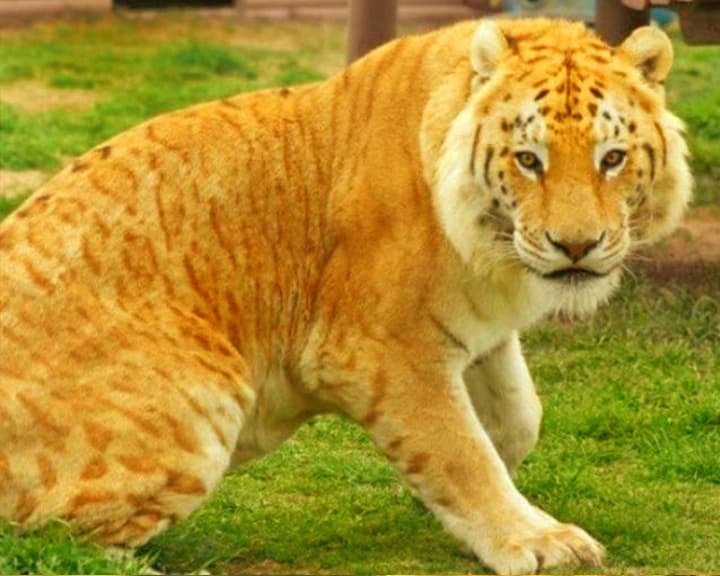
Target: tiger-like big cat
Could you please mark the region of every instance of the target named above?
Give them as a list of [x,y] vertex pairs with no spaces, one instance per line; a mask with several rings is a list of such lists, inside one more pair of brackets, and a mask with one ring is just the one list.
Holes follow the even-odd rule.
[[610,48],[581,24],[549,20],[473,21],[386,44],[323,83],[240,95],[159,116],[100,145],[66,167],[1,224],[0,235],[0,517],[33,527],[58,516],[109,545],[138,546],[199,507],[234,463],[271,451],[312,414],[336,410],[361,424],[420,499],[460,541],[496,572],[523,573],[556,566],[601,564],[604,549],[581,528],[559,522],[534,506],[516,489],[510,476],[538,439],[542,409],[521,351],[518,334],[551,313],[586,314],[607,298],[619,282],[624,259],[636,247],[668,234],[679,222],[692,188],[681,122],[665,108],[663,84],[672,62],[672,44],[660,30],[641,27],[618,48]]

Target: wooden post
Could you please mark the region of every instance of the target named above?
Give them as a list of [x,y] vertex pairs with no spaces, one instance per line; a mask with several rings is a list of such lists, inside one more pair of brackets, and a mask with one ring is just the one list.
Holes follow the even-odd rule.
[[684,39],[690,44],[720,44],[720,0],[696,0],[692,2],[685,2],[676,6]]
[[347,55],[348,63],[360,57],[374,48],[394,38],[396,34],[397,12],[397,0],[349,0],[350,5],[348,27],[348,50]]
[[641,10],[634,10],[623,5],[620,0],[597,0],[595,21],[596,29],[601,37],[607,42],[612,45],[619,45],[635,28],[649,24],[650,18],[650,13],[649,9]]

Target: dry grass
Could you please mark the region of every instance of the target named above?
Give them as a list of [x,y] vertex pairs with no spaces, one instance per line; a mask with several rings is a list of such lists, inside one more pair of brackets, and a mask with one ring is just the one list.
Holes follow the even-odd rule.
[[21,171],[3,170],[0,169],[0,198],[14,198],[25,194],[40,187],[47,179],[48,175],[44,172],[37,170],[25,170]]
[[11,106],[21,113],[34,114],[57,110],[73,112],[78,112],[91,109],[100,97],[97,93],[88,90],[61,88],[54,88],[38,80],[30,79],[3,85],[0,91],[0,101]]

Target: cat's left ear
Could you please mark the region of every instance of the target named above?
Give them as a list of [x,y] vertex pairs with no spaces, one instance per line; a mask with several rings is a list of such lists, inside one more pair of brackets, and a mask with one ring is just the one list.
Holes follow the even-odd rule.
[[481,22],[477,27],[473,36],[470,49],[470,61],[479,81],[482,82],[488,79],[498,66],[498,64],[509,47],[507,40],[499,25],[495,22],[490,20],[486,20]]
[[673,61],[673,48],[669,37],[659,28],[652,26],[645,26],[636,29],[619,47],[619,51],[627,57],[633,65],[639,68],[645,79],[652,85],[662,84],[669,72]]

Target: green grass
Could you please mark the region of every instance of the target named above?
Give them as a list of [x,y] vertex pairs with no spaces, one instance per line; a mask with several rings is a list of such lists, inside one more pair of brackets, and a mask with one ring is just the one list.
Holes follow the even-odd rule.
[[56,522],[42,530],[19,538],[10,525],[0,525],[0,574],[114,574],[118,573],[129,574],[140,574],[148,571],[149,563],[152,557],[144,556],[112,559],[101,547],[82,543],[75,539],[65,525]]
[[80,154],[101,141],[151,116],[197,102],[270,86],[301,83],[321,79],[323,75],[304,64],[303,58],[290,50],[273,50],[223,43],[233,38],[232,32],[206,22],[209,31],[203,32],[203,26],[177,18],[171,19],[165,32],[161,23],[141,24],[119,18],[95,25],[73,26],[68,25],[42,26],[22,32],[10,31],[0,32],[0,85],[30,79],[61,89],[78,88],[95,92],[99,100],[86,111],[71,113],[62,109],[30,114],[23,113],[7,104],[0,104],[0,168],[16,170],[32,169],[53,170],[59,167],[63,158]]
[[25,193],[20,195],[7,198],[0,196],[0,220],[1,220],[10,213],[18,207],[22,203],[29,193]]
[[[665,284],[641,274],[628,278],[618,296],[591,321],[573,327],[551,322],[527,334],[524,346],[547,411],[540,445],[520,470],[517,481],[524,493],[554,515],[580,524],[609,546],[609,572],[720,572],[720,289],[720,270],[709,268],[684,284],[675,278]],[[22,536],[9,525],[0,526],[0,573],[142,573],[148,565],[163,571],[381,573],[463,573],[483,571],[482,565],[464,553],[408,491],[360,428],[338,417],[315,418],[272,455],[232,472],[206,506],[141,549],[134,559],[114,559],[59,524]],[[115,19],[77,26],[48,24],[17,31],[0,31],[0,87],[31,78],[62,90],[80,89],[95,92],[98,100],[84,111],[49,110],[30,114],[7,105],[0,105],[0,168],[55,170],[64,159],[153,114],[201,100],[272,85],[297,83],[321,77],[342,63],[342,32],[339,28],[282,25],[251,27],[202,22],[171,16],[148,22]],[[677,64],[668,88],[672,104],[688,124],[701,203],[720,203],[720,87],[713,80],[720,50],[676,45]],[[19,200],[0,198],[0,218],[17,207]]]

